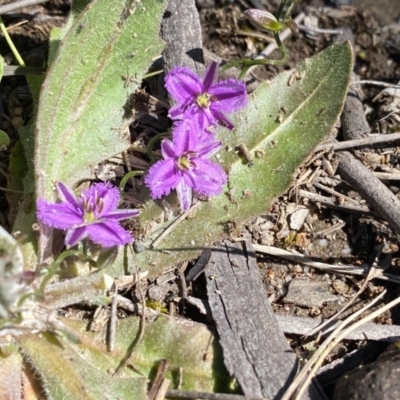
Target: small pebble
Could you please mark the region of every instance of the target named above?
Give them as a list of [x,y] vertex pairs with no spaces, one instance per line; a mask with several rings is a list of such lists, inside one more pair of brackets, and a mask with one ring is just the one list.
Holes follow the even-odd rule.
[[343,256],[344,255],[349,254],[353,251],[352,250],[350,247],[346,247],[348,248],[344,248],[342,251]]
[[318,246],[323,247],[327,247],[328,245],[328,240],[324,239],[322,239],[318,241]]

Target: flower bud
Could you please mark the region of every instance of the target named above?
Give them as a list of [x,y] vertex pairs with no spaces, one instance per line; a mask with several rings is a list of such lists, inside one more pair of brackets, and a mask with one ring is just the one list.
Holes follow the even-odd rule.
[[256,9],[249,9],[245,11],[245,14],[252,25],[256,28],[262,31],[279,31],[285,28],[285,25],[281,23],[275,18],[273,14],[269,13],[269,12]]

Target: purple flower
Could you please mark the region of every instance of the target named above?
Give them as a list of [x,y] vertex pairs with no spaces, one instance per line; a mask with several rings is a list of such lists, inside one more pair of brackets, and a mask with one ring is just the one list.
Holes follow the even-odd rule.
[[208,67],[202,80],[192,71],[185,67],[178,67],[173,69],[165,78],[165,85],[170,94],[178,103],[169,110],[169,117],[174,120],[189,118],[197,125],[200,131],[206,130],[208,128],[215,125],[219,122],[231,129],[234,127],[232,123],[225,114],[237,111],[242,108],[247,104],[247,97],[246,88],[244,83],[235,79],[230,79],[216,83],[214,83],[218,74],[218,63],[212,62]]
[[93,185],[81,194],[79,198],[66,186],[61,182],[57,182],[57,189],[62,203],[50,203],[40,198],[37,202],[37,217],[43,224],[58,229],[67,230],[65,241],[67,247],[73,246],[82,240],[88,237],[94,242],[104,247],[108,247],[132,243],[133,239],[129,232],[122,228],[117,221],[140,215],[138,210],[116,210],[120,199],[119,190],[108,183],[98,183]]
[[221,142],[215,140],[213,135],[198,135],[190,121],[184,120],[175,127],[173,134],[173,141],[167,140],[163,140],[161,147],[161,152],[164,160],[159,161],[151,167],[145,181],[151,191],[152,198],[159,198],[170,193],[171,190],[176,189],[181,207],[184,211],[188,210],[192,203],[192,192],[207,196],[211,196],[219,194],[227,180],[227,177],[224,171],[218,164],[211,162],[208,158],[215,154],[221,146]]

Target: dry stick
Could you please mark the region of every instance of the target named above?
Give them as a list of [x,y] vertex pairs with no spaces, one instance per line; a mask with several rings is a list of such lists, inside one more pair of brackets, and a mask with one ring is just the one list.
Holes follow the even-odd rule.
[[316,27],[311,27],[299,24],[298,27],[298,29],[306,32],[312,33],[331,34],[341,35],[343,34],[342,30],[334,29],[323,29]]
[[349,87],[341,117],[342,130],[345,140],[356,139],[360,139],[370,134],[370,128],[365,116],[362,101],[363,96],[362,91],[359,85],[356,85],[358,78],[356,74],[352,73],[351,80],[352,85]]
[[3,76],[24,75],[40,75],[44,73],[45,69],[41,67],[29,67],[13,66],[5,65],[3,71]]
[[189,399],[215,400],[264,400],[260,398],[254,399],[256,398],[250,398],[243,395],[232,394],[200,392],[194,391],[169,390],[168,390],[166,394],[168,398],[169,397]]
[[335,232],[336,231],[342,228],[346,225],[346,222],[342,221],[342,222],[337,223],[334,225],[325,229],[312,233],[313,237],[324,237]]
[[165,378],[165,375],[168,369],[169,365],[169,361],[165,359],[162,359],[159,364],[157,370],[156,375],[151,385],[151,387],[147,394],[147,396],[148,400],[155,400],[159,392]]
[[393,88],[400,89],[400,85],[386,83],[386,82],[371,80],[359,80],[359,81],[351,83],[350,86],[354,85],[367,84],[379,86],[389,88]]
[[[339,331],[343,330],[349,323],[371,307],[385,295],[387,291],[384,291],[368,304],[350,316],[341,323],[335,331],[331,333],[331,334],[318,349],[296,377],[286,392],[283,396],[281,400],[290,400],[300,384],[306,377],[308,374],[310,377],[309,369],[319,361],[327,346],[335,337]],[[400,302],[400,297],[396,300]],[[302,397],[296,396],[296,399]]]
[[19,0],[21,1],[14,2],[10,4],[0,6],[0,15],[1,15],[14,11],[27,7],[44,3],[48,1],[49,0]]
[[314,181],[313,186],[326,192],[330,194],[335,196],[335,197],[344,199],[356,205],[357,206],[359,206],[359,203],[355,200],[343,194],[321,184]]
[[346,210],[352,212],[357,212],[366,214],[373,215],[369,208],[364,206],[357,206],[350,204],[345,203],[341,204],[336,203],[330,198],[314,193],[306,191],[300,188],[297,192],[300,197],[309,199],[313,201],[330,207],[335,209],[342,210]]
[[[346,151],[336,154],[339,161],[338,171],[342,178],[358,192],[390,226],[395,232],[400,233],[400,200],[370,171],[357,159],[349,152]],[[366,120],[361,99],[361,88],[357,85],[353,85],[349,89],[341,119],[343,135],[347,139],[359,139],[370,132],[369,126]],[[357,77],[353,73],[352,80],[356,84]]]
[[383,135],[381,134],[360,139],[350,140],[342,142],[331,143],[319,145],[314,151],[331,150],[339,150],[346,149],[363,146],[366,146],[383,143],[387,143],[393,141],[400,140],[400,132],[395,133]]
[[[269,246],[262,245],[258,245],[254,244],[253,247],[256,252],[267,254],[284,258],[289,260],[293,262],[305,264],[311,267],[330,272],[335,273],[349,275],[365,275],[367,274],[365,269],[361,267],[348,266],[344,265],[332,265],[312,260],[308,258],[301,254],[294,254],[288,251],[282,249]],[[400,277],[391,274],[385,273],[374,275],[374,278],[391,282],[400,283]]]
[[391,173],[379,172],[375,172],[373,173],[378,179],[383,180],[400,180],[400,171]]
[[359,161],[353,157],[352,153],[346,152],[337,154],[339,161],[338,171],[342,178],[354,188],[380,215],[390,226],[396,233],[400,233],[400,201],[393,192],[392,192]]
[[156,396],[154,399],[155,400],[163,400],[165,399],[168,388],[171,382],[171,380],[167,378],[164,378],[163,381],[162,381]]

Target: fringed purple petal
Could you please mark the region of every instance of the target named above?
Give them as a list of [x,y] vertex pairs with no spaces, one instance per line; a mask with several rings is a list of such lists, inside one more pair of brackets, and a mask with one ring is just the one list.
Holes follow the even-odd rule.
[[85,198],[87,199],[91,197],[93,199],[97,198],[101,198],[103,202],[103,207],[101,212],[95,216],[100,217],[103,215],[115,210],[118,206],[120,200],[120,196],[119,191],[116,187],[107,182],[105,183],[97,183],[93,185],[87,190],[84,193]]
[[247,95],[245,83],[234,79],[230,79],[223,81],[219,82],[212,86],[208,91],[208,93],[217,99],[210,104],[212,109],[224,111],[229,113],[232,112],[237,111],[246,106],[247,102]]
[[197,107],[195,111],[193,111],[191,115],[185,115],[185,118],[191,118],[193,126],[197,127],[197,131],[201,132],[205,130],[211,126],[215,125],[217,122],[212,112],[209,108],[203,108]]
[[191,121],[187,119],[185,119],[179,123],[174,127],[173,134],[173,138],[174,150],[176,157],[180,156],[184,153],[188,151],[195,151],[198,137],[197,131],[194,130],[194,127]]
[[88,236],[88,233],[87,226],[82,226],[80,227],[79,227],[68,230],[65,239],[65,243],[68,248],[74,246],[84,239]]
[[171,141],[167,139],[163,139],[161,145],[161,153],[164,159],[172,158],[176,158],[177,156],[175,150],[175,146],[172,141]]
[[216,81],[218,74],[218,67],[219,67],[217,62],[213,61],[208,66],[203,78],[203,81],[204,91],[207,92],[211,85]]
[[196,170],[191,169],[193,170],[184,171],[182,178],[184,182],[185,185],[191,188],[194,188],[196,185],[197,174]]
[[192,190],[189,186],[188,187],[182,179],[177,186],[176,189],[177,194],[181,208],[183,211],[187,211],[190,207],[192,203]]
[[45,200],[39,199],[37,202],[37,216],[38,220],[44,224],[54,228],[61,229],[65,230],[70,228],[75,225],[83,222],[83,213],[81,209],[77,210],[74,206],[67,203],[49,203]]
[[185,107],[183,107],[183,105],[178,103],[178,104],[170,108],[168,112],[168,117],[172,119],[173,120],[181,120],[184,116],[185,111]]
[[215,139],[214,135],[211,132],[210,134],[206,134],[202,135],[200,141],[197,146],[196,151],[199,158],[205,157],[208,158],[212,157],[221,147],[222,146],[222,142]]
[[107,219],[111,220],[118,221],[130,218],[136,217],[140,214],[140,210],[130,209],[119,209],[115,211],[114,211],[102,216],[103,219]]
[[105,247],[120,246],[129,244],[133,242],[133,238],[130,233],[121,227],[117,222],[111,221],[89,225],[86,228],[88,232],[88,235],[93,242]]
[[231,130],[234,128],[234,124],[233,123],[223,112],[215,110],[212,110],[214,117],[218,120],[219,124]]
[[227,180],[227,176],[225,172],[219,164],[214,163],[207,159],[203,159],[198,161],[198,168],[193,172],[196,174],[195,185],[192,190],[197,193],[202,194],[208,196],[212,196],[220,194],[224,185],[226,184]]
[[194,99],[198,94],[203,92],[203,84],[197,74],[185,67],[177,67],[170,71],[170,73],[166,76],[165,81],[165,86],[170,94],[176,101],[180,103],[184,103],[190,98]]
[[76,205],[79,209],[79,205],[78,200],[74,192],[68,187],[63,183],[59,181],[59,182],[56,183],[56,185],[60,199],[64,202]]
[[175,188],[178,184],[181,177],[175,165],[175,160],[170,158],[166,160],[161,160],[159,161],[151,167],[145,179],[145,183],[150,189],[152,198],[159,198],[170,193],[171,190]]

